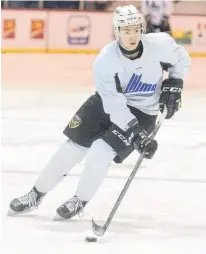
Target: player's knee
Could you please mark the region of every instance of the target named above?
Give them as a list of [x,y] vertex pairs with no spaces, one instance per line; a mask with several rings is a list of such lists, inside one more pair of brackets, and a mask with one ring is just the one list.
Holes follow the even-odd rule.
[[105,168],[109,167],[111,163],[116,155],[116,153],[112,148],[111,146],[107,144],[104,140],[100,139],[99,139],[94,142],[89,150],[86,163],[88,165],[90,165],[90,167],[99,168]]

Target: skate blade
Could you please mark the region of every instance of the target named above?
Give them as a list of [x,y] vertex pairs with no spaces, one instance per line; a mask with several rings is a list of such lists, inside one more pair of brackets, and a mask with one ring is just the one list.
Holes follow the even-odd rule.
[[62,217],[58,214],[56,214],[53,219],[53,221],[64,221],[68,219]]
[[20,214],[10,209],[7,213],[7,216],[14,216],[18,214]]
[[10,209],[7,213],[7,216],[16,216],[26,214],[31,212],[31,211],[17,212],[14,211]]
[[31,209],[29,209],[22,212],[16,212],[11,209],[9,209],[8,213],[7,211],[7,216],[13,216],[22,215],[30,213],[38,208],[39,207],[34,207]]

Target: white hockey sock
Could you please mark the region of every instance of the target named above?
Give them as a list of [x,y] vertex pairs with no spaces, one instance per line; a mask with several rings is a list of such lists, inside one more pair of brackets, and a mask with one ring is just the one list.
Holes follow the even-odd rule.
[[88,153],[87,159],[77,188],[76,195],[80,200],[88,201],[92,199],[96,193],[103,182],[107,174],[107,172],[113,160],[116,155],[116,153],[106,142],[101,139],[99,139],[93,143]]
[[64,175],[65,175],[78,163],[84,158],[88,149],[84,147],[82,147],[68,140],[68,141],[64,142],[54,154],[48,164],[41,173],[37,180],[35,184],[35,186],[39,192],[45,193],[53,189],[56,185],[58,183],[62,180]]

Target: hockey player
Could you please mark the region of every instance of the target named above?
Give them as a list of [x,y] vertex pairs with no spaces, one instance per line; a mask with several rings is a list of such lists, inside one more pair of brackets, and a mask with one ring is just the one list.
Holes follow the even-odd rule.
[[[130,5],[116,8],[113,14],[113,27],[116,40],[105,46],[96,58],[93,66],[95,88],[97,92],[89,98],[79,109],[64,130],[64,134],[69,138],[58,149],[38,178],[31,191],[25,195],[10,201],[10,212],[17,213],[29,212],[38,207],[44,196],[55,187],[58,182],[78,163],[87,155],[83,171],[75,195],[60,206],[56,211],[59,218],[68,219],[80,213],[85,206],[95,195],[102,183],[113,160],[119,164],[135,149],[140,153],[146,150],[146,158],[151,159],[156,151],[158,146],[156,140],[150,140],[149,135],[154,128],[159,110],[162,111],[164,104],[168,110],[167,119],[171,118],[180,107],[184,79],[189,70],[190,58],[185,49],[177,44],[169,35],[164,33],[144,35],[144,24],[143,17],[134,6]],[[163,81],[163,69],[169,72],[168,78]]]
[[144,15],[146,22],[146,31],[147,33],[158,32],[165,32],[170,33],[171,31],[169,20],[171,14],[173,10],[173,4],[172,0],[160,0],[156,1],[150,0],[142,0],[142,12]]

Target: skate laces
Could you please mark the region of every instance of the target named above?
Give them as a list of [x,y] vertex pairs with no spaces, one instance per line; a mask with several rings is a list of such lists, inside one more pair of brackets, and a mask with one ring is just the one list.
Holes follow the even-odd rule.
[[37,199],[36,201],[37,195],[33,190],[31,191],[18,199],[23,205],[27,205],[28,203],[29,207],[35,205],[37,205]]
[[[76,214],[78,211],[78,215],[80,218],[83,217],[84,212],[84,208],[81,200],[80,200],[76,197],[75,197],[71,199],[66,202],[65,205],[71,213],[74,212]],[[78,210],[79,208],[79,212]]]

